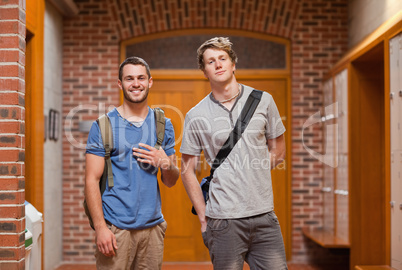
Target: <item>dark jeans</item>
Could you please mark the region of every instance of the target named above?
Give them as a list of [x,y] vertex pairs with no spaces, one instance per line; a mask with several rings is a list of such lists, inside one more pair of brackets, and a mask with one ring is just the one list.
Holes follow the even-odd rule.
[[206,231],[202,233],[204,243],[209,250],[210,256],[215,269],[220,270],[242,270],[245,260],[249,265],[251,270],[287,270],[285,250],[279,222],[273,210],[267,213],[246,218],[236,219],[215,219],[209,218],[207,222],[207,227]]

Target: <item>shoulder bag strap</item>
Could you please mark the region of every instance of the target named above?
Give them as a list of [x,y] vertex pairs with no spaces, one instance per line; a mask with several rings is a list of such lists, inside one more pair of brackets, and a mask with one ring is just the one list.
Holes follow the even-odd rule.
[[238,118],[234,128],[230,134],[228,138],[218,153],[211,167],[210,175],[208,181],[211,180],[214,172],[223,162],[232,150],[235,145],[241,137],[242,134],[246,128],[256,109],[260,101],[263,92],[255,89],[250,94]]

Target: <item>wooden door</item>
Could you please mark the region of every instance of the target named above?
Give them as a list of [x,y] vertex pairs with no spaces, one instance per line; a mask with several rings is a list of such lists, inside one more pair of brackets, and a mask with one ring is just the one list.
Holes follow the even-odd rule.
[[[164,216],[168,223],[168,228],[166,233],[165,242],[164,261],[210,261],[208,250],[204,246],[200,231],[200,225],[197,216],[192,215],[190,211],[192,206],[180,178],[176,185],[170,189],[161,184],[162,208]],[[195,105],[211,91],[207,80],[203,79],[180,80],[174,79],[159,79],[155,77],[153,86],[150,90],[149,100],[149,104],[163,108],[167,117],[171,119],[175,130],[176,140],[176,154],[180,165],[181,155],[179,151],[183,132],[183,126],[185,114]],[[290,254],[290,210],[289,183],[287,180],[287,174],[290,169],[286,167],[286,169],[274,170],[272,174],[275,200],[275,210],[281,223],[282,232],[287,250],[287,254]],[[258,89],[266,90],[274,96],[275,101],[284,120],[284,124],[286,124],[286,102],[287,98],[286,93],[287,80],[243,80],[241,81]],[[204,160],[198,165],[197,175],[199,179],[209,174],[209,167]],[[287,161],[290,159],[290,151],[288,151]]]
[[[198,217],[191,214],[191,209],[192,205],[182,183],[180,178],[173,188],[168,188],[162,184],[160,185],[162,201],[162,211],[168,224],[168,227],[165,238],[164,261],[209,261],[209,254],[207,248],[203,245]],[[196,80],[165,80],[155,79],[153,86],[150,90],[149,99],[149,105],[154,106],[161,107],[165,112],[166,117],[170,118],[174,127],[176,140],[176,144],[175,148],[178,164],[180,167],[181,158],[180,149],[183,130],[184,118],[187,112],[209,93],[209,85],[207,81],[202,79]],[[200,166],[196,176],[206,176],[209,171],[209,166]]]

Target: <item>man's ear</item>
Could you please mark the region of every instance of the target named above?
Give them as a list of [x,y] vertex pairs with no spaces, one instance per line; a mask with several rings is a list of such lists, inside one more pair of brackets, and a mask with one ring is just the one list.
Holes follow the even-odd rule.
[[120,79],[118,79],[118,85],[121,90],[122,90],[122,83]]
[[154,78],[150,77],[149,82],[149,88],[151,88],[153,84],[153,79]]

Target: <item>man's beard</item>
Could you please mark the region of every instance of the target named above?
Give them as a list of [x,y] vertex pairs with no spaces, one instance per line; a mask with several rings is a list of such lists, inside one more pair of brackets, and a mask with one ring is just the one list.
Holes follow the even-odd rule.
[[147,98],[149,93],[149,88],[147,88],[143,91],[145,91],[145,95],[139,100],[135,100],[127,93],[130,92],[123,87],[123,93],[125,100],[126,100],[132,103],[140,103],[144,102]]

